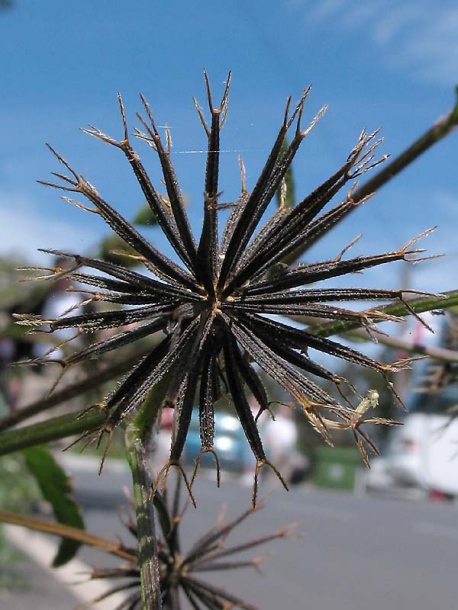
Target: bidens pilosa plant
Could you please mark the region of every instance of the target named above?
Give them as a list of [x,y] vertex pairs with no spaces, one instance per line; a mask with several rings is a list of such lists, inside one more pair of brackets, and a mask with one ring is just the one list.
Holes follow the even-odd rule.
[[[189,549],[184,550],[182,540],[184,521],[187,505],[181,506],[179,477],[175,489],[169,490],[169,479],[163,494],[155,493],[153,500],[157,516],[158,532],[156,537],[159,575],[162,608],[181,609],[180,599],[188,600],[191,608],[207,608],[213,609],[238,608],[245,610],[257,610],[257,607],[211,582],[206,577],[209,572],[223,572],[247,568],[258,569],[264,559],[262,555],[247,558],[247,551],[251,552],[273,541],[290,537],[295,529],[295,525],[281,529],[272,534],[230,543],[228,538],[250,517],[256,515],[262,504],[258,504],[255,510],[249,509],[232,519],[224,522],[222,513],[216,523],[207,531],[203,533]],[[129,516],[123,523],[134,538],[134,545],[128,546],[122,543],[115,551],[117,557],[128,561],[123,565],[113,568],[95,568],[89,577],[93,580],[101,579],[120,584],[116,584],[92,603],[100,601],[122,590],[125,595],[124,601],[112,610],[135,610],[141,607],[141,581],[137,550],[139,536],[137,522]]]
[[[162,139],[147,101],[142,97],[145,116],[137,115],[142,127],[134,135],[154,151],[162,168],[166,197],[153,185],[129,135],[124,104],[118,96],[124,132],[119,141],[91,126],[83,131],[120,150],[126,157],[157,223],[175,251],[179,263],[164,255],[118,212],[62,156],[49,147],[68,173],[54,173],[60,182],[44,184],[86,199],[91,206],[76,204],[99,215],[131,249],[115,263],[68,252],[49,251],[69,259],[68,269],[54,268],[47,278],[67,277],[76,284],[93,288],[81,291],[85,302],[103,301],[114,307],[87,313],[68,312],[56,319],[43,319],[22,315],[18,321],[35,327],[48,323],[50,332],[73,327],[78,334],[111,329],[110,335],[61,359],[53,359],[52,352],[39,362],[59,362],[64,370],[150,336],[156,338],[152,346],[100,405],[107,417],[95,436],[100,440],[143,404],[154,387],[166,382],[161,404],[151,404],[153,423],[162,408],[174,408],[174,430],[169,459],[162,472],[164,476],[171,465],[179,465],[194,407],[199,406],[201,453],[212,452],[219,471],[215,446],[214,405],[224,392],[228,394],[256,460],[254,503],[259,470],[267,464],[281,477],[274,464],[268,462],[256,420],[271,406],[263,381],[264,373],[284,389],[314,428],[331,444],[333,428],[352,429],[364,460],[368,460],[365,446],[378,451],[361,426],[364,422],[395,423],[381,418],[365,418],[366,408],[377,405],[376,391],[364,398],[344,378],[315,361],[308,353],[312,349],[377,371],[391,387],[388,375],[406,363],[384,364],[338,342],[318,334],[303,320],[354,321],[370,330],[381,321],[399,319],[377,307],[360,311],[353,309],[354,302],[405,301],[406,290],[331,287],[334,279],[398,260],[411,261],[419,252],[413,240],[398,250],[377,255],[346,257],[346,249],[328,260],[297,262],[313,244],[369,197],[356,197],[357,179],[385,159],[376,159],[377,134],[363,131],[341,168],[293,207],[284,206],[285,177],[300,146],[324,110],[304,129],[301,125],[308,88],[294,108],[289,98],[278,134],[260,176],[251,191],[247,188],[241,159],[241,194],[235,203],[225,202],[219,181],[220,133],[227,113],[230,75],[219,106],[214,104],[206,76],[209,121],[196,103],[197,111],[209,142],[204,183],[202,232],[198,238],[192,233],[184,200],[171,159],[171,140],[167,129]],[[282,202],[265,223],[263,215],[277,192],[282,193]],[[320,379],[335,384],[340,396],[338,400],[320,386]],[[218,219],[226,209],[227,219],[221,231]],[[339,202],[324,208],[346,187]],[[132,269],[132,256],[138,266]]]

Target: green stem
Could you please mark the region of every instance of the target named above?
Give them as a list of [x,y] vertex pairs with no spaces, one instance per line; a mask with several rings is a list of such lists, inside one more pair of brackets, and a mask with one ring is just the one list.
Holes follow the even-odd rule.
[[106,413],[101,410],[94,409],[81,415],[81,412],[68,414],[24,427],[8,431],[0,435],[0,456],[4,455],[30,447],[54,441],[95,430],[101,426],[106,420]]
[[[0,435],[0,456],[29,447],[81,434],[95,430],[103,424],[107,414],[102,410],[94,409],[84,414],[74,413],[54,418],[47,421],[8,431]],[[435,309],[444,309],[458,305],[458,290],[446,293],[442,296],[430,296],[409,300],[409,307],[402,303],[391,304],[377,309],[388,314],[403,317],[411,314],[411,310],[418,314]],[[134,421],[138,421],[137,425],[144,447],[148,443],[155,420],[168,382],[164,381],[150,396],[139,411]],[[361,327],[361,322],[356,321],[338,321],[330,323],[317,324],[309,326],[309,331],[318,336],[329,336],[345,333]],[[428,350],[427,355],[442,358]],[[422,353],[420,349],[416,351]]]
[[97,387],[120,376],[128,371],[145,355],[151,350],[151,346],[147,347],[143,346],[136,353],[120,362],[115,363],[95,372],[95,373],[73,383],[58,391],[53,391],[52,394],[20,408],[15,412],[0,419],[0,431],[7,429],[33,416],[55,407],[68,400],[81,395],[89,390]]
[[135,416],[127,426],[125,435],[127,455],[133,478],[133,494],[137,520],[138,552],[138,562],[141,576],[142,610],[158,610],[162,609],[160,586],[160,578],[158,554],[156,539],[156,530],[153,503],[151,498],[152,484],[147,461],[147,450],[151,437],[152,430],[157,421],[161,405],[169,384],[168,376],[156,385]]
[[456,89],[456,100],[455,105],[451,111],[446,117],[439,120],[419,138],[404,151],[388,163],[383,164],[382,168],[373,177],[358,188],[353,195],[353,200],[357,203],[387,183],[415,160],[423,153],[450,133],[458,124],[458,86]]
[[[424,344],[412,343],[395,337],[376,334],[377,342],[385,346],[393,349],[400,350],[410,353],[419,354],[423,355],[435,360],[452,363],[458,363],[458,352],[453,350],[428,346]],[[349,339],[353,339],[357,341],[368,341],[373,339],[366,330],[360,329],[351,330],[347,335]]]
[[43,519],[36,517],[22,515],[8,511],[0,510],[0,522],[6,523],[27,528],[31,530],[54,535],[59,537],[73,540],[111,554],[122,559],[132,562],[135,560],[135,554],[118,542],[113,542],[107,539],[93,535],[81,529]]
[[[434,295],[413,299],[408,301],[408,306],[402,302],[394,303],[377,308],[378,311],[391,315],[399,317],[404,317],[411,315],[412,311],[418,314],[437,309],[446,309],[458,305],[458,290],[444,293],[440,296]],[[325,337],[344,333],[362,327],[361,321],[356,320],[346,320],[313,325],[309,326],[309,331],[315,335]]]
[[[352,200],[356,203],[360,202],[366,197],[372,194],[391,181],[395,176],[401,172],[431,147],[453,131],[458,124],[458,88],[457,86],[455,106],[445,118],[440,119],[419,138],[400,154],[390,161],[382,164],[381,169],[377,171],[373,177],[362,184],[352,193]],[[304,252],[309,249],[314,240],[308,239],[307,244],[297,249],[284,259],[285,263],[290,264],[299,259]],[[330,224],[326,232],[330,230],[334,225]],[[357,206],[353,206],[353,211],[357,209]]]
[[142,610],[160,610],[162,606],[161,601],[159,567],[153,504],[150,497],[152,485],[146,462],[145,448],[141,439],[141,432],[132,424],[126,429],[126,447],[133,480],[133,497],[136,510],[138,545],[138,559],[141,577]]

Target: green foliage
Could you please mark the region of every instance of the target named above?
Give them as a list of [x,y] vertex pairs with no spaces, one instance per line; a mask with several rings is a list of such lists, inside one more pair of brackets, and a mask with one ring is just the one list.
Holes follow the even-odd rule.
[[151,226],[156,225],[157,221],[156,217],[147,203],[144,203],[139,209],[132,223],[142,226]]
[[[40,495],[37,485],[26,469],[22,455],[9,455],[0,459],[0,506],[5,510],[14,511],[18,513],[27,513],[38,502]],[[8,542],[0,523],[0,591],[24,585],[23,579],[17,576],[11,566],[22,559],[22,555]]]
[[[44,499],[49,502],[52,507],[55,518],[60,523],[84,530],[84,521],[78,506],[71,495],[72,491],[70,480],[51,454],[43,445],[23,450],[27,466],[34,477],[40,489]],[[80,545],[75,541],[64,538],[61,542],[57,553],[53,561],[53,567],[62,566],[74,557]]]
[[129,267],[134,267],[137,263],[134,259],[130,259],[128,255],[135,255],[136,253],[134,249],[129,247],[118,235],[113,234],[101,240],[98,255],[102,260],[113,263],[118,263],[122,258],[123,264]]
[[24,579],[16,574],[12,569],[12,564],[18,562],[22,559],[22,555],[10,544],[5,535],[3,530],[0,525],[0,593],[5,590],[10,590],[19,586],[23,587],[26,583]]
[[28,513],[31,509],[33,505],[37,503],[40,497],[39,488],[25,467],[24,457],[20,454],[8,455],[0,459],[0,506],[5,510],[15,511],[21,513]]
[[[137,252],[115,233],[112,234],[100,241],[99,256],[104,261],[115,263],[119,263],[121,255],[125,254],[122,259],[125,266],[129,267],[133,267],[139,263],[136,259]],[[138,210],[132,222],[137,225],[150,227],[157,223],[156,218],[149,205],[145,202]]]

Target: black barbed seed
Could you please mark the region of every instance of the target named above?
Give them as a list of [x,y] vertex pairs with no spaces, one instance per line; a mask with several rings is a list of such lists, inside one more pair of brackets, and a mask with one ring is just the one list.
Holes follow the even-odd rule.
[[[138,153],[131,144],[124,103],[118,94],[123,136],[118,141],[92,125],[82,131],[122,152],[156,221],[177,256],[172,259],[163,253],[97,192],[96,188],[49,145],[49,149],[68,174],[54,173],[57,182],[42,182],[63,192],[65,200],[98,215],[131,247],[136,268],[124,264],[122,257],[115,263],[71,253],[55,252],[71,261],[64,275],[84,288],[71,288],[81,293],[82,303],[105,305],[102,311],[59,316],[51,321],[20,315],[19,322],[34,329],[47,322],[52,332],[71,327],[79,334],[109,329],[112,334],[61,358],[63,369],[151,340],[151,349],[142,355],[102,403],[107,419],[94,436],[98,443],[107,436],[104,457],[115,428],[140,407],[156,385],[168,379],[169,387],[163,402],[174,407],[174,429],[169,460],[160,471],[158,481],[174,466],[179,469],[190,491],[202,455],[213,453],[219,482],[219,461],[215,448],[214,405],[225,390],[256,461],[253,498],[255,504],[260,470],[267,466],[286,484],[266,454],[259,429],[259,418],[272,407],[262,376],[272,379],[325,440],[332,445],[332,429],[350,429],[365,462],[368,450],[376,452],[375,444],[361,427],[366,422],[383,423],[380,419],[363,417],[359,391],[343,377],[315,361],[314,351],[376,371],[397,397],[388,375],[409,363],[383,364],[344,344],[319,335],[313,323],[356,322],[375,336],[379,321],[396,322],[401,318],[385,312],[382,304],[394,300],[409,308],[409,291],[396,289],[341,288],[340,278],[398,261],[411,262],[422,260],[416,242],[430,233],[426,231],[395,251],[351,258],[347,253],[358,238],[328,260],[300,262],[314,244],[373,195],[358,196],[357,179],[384,161],[387,155],[376,156],[380,140],[377,132],[362,131],[355,145],[334,173],[291,208],[280,205],[267,220],[265,216],[301,145],[326,110],[321,109],[305,130],[301,125],[310,87],[306,88],[295,106],[288,97],[281,124],[260,175],[251,190],[247,185],[243,161],[240,157],[241,193],[235,202],[221,202],[220,149],[222,130],[227,113],[231,77],[230,73],[218,103],[214,104],[208,74],[204,74],[208,112],[195,105],[207,139],[206,167],[203,185],[203,222],[200,236],[193,235],[184,197],[172,162],[170,133],[166,128],[164,140],[146,98],[141,96],[144,116],[138,113],[141,129],[135,127],[134,136],[154,153],[161,170],[166,196],[154,186]],[[181,460],[194,406],[199,408],[201,451],[189,484]],[[63,270],[44,268],[44,279],[58,279]],[[320,379],[335,385],[337,398],[319,384]],[[218,228],[222,210],[230,208],[224,227]],[[84,198],[90,205],[69,199],[67,194]],[[340,200],[334,201],[343,187],[348,190]],[[52,351],[39,363],[52,362]],[[376,305],[365,309],[368,299]]]

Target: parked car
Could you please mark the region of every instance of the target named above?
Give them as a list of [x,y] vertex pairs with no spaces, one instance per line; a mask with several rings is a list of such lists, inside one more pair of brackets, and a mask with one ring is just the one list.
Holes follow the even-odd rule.
[[[248,464],[248,460],[251,456],[244,433],[239,421],[236,417],[226,413],[220,412],[215,412],[215,429],[214,448],[219,460],[221,469],[235,474],[243,474]],[[183,458],[186,465],[194,465],[197,458],[201,450],[201,446],[199,428],[199,416],[198,409],[194,409],[187,438],[185,445]],[[206,468],[216,468],[215,459],[211,452],[202,455],[200,463],[200,466]]]
[[355,489],[356,493],[365,494],[373,494],[409,500],[418,500],[427,498],[428,492],[416,484],[407,484],[402,478],[398,481],[391,473],[389,456],[383,455],[379,457],[373,457],[370,461],[370,468],[362,468],[358,471],[355,483]]
[[[236,475],[243,475],[240,480],[248,485],[252,485],[256,463],[240,422],[238,418],[228,413],[218,411],[214,413],[215,425],[214,448],[218,458],[220,467],[222,472]],[[161,429],[156,438],[156,449],[153,455],[153,463],[157,472],[167,460],[170,450],[172,427],[172,409],[165,409],[162,415]],[[199,412],[196,407],[193,413],[182,456],[184,466],[190,469],[194,467],[201,450],[201,445],[199,425]],[[287,482],[293,485],[302,482],[310,472],[310,460],[295,449],[290,451],[287,469],[284,464],[279,466]],[[210,451],[202,455],[200,461],[200,467],[206,469],[216,469],[215,457]],[[277,466],[276,455],[270,455],[269,442],[265,442],[265,448],[268,458],[273,460]],[[262,475],[267,476],[272,473],[267,469],[263,469]]]
[[404,418],[403,425],[393,430],[385,454],[385,465],[395,484],[423,489],[433,497],[458,497],[458,418],[458,383],[453,383],[435,392],[419,393],[412,400],[410,411]]

